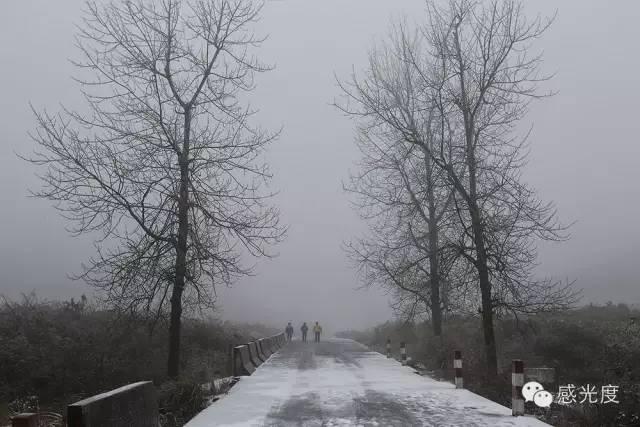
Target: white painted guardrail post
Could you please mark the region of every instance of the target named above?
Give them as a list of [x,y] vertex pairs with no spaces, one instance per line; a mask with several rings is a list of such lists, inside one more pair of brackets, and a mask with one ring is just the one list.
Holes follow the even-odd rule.
[[512,362],[512,415],[515,416],[524,415],[525,409],[524,400],[522,394],[522,388],[524,384],[524,365],[522,360],[514,359]]
[[458,390],[463,388],[463,384],[462,361],[462,356],[460,350],[454,350],[454,358],[455,380],[455,386]]
[[391,340],[389,339],[387,339],[386,348],[386,352],[387,358],[391,358],[392,357],[391,352]]
[[406,366],[407,360],[406,346],[405,342],[401,342],[400,345],[401,363]]

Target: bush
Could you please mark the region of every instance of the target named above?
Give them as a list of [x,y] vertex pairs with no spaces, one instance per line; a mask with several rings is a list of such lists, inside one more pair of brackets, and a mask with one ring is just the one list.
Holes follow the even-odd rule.
[[[132,314],[124,315],[92,305],[84,297],[79,301],[54,302],[38,300],[35,295],[26,295],[18,303],[0,298],[0,400],[0,404],[29,396],[37,396],[42,405],[61,413],[68,403],[140,380],[153,380],[155,384],[163,384],[166,380],[167,340],[167,324],[161,320],[156,323],[150,317]],[[188,383],[198,384],[229,375],[229,346],[249,341],[256,332],[263,334],[254,338],[275,334],[275,329],[259,325],[235,325],[212,320],[183,318],[181,357],[182,379]],[[179,396],[184,396],[184,384],[175,389]]]
[[207,396],[200,383],[188,382],[183,381],[179,382],[174,382],[170,381],[162,384],[159,391],[159,402],[161,425],[164,427],[177,427],[183,425],[201,411],[207,407]]

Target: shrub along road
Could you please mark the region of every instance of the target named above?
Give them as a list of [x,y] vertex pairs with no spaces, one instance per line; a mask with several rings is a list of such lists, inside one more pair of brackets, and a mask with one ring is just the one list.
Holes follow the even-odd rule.
[[240,426],[447,426],[547,426],[533,417],[511,417],[511,410],[465,390],[456,390],[452,384],[417,375],[412,368],[404,366],[351,340],[333,339],[319,343],[293,341],[276,353],[251,376],[243,378],[227,395],[194,418],[186,427]]

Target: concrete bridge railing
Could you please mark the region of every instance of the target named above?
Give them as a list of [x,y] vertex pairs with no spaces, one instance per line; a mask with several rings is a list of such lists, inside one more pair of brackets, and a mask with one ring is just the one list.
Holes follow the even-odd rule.
[[127,385],[114,390],[91,397],[69,405],[67,409],[67,427],[124,427],[128,426],[153,427],[158,426],[158,402],[156,389],[151,381],[145,381]]
[[284,333],[261,339],[242,345],[237,346],[233,348],[232,364],[233,368],[233,375],[236,376],[250,375],[274,353],[286,343]]
[[68,427],[157,427],[159,415],[158,402],[156,389],[151,381],[144,381],[131,384],[76,402],[67,406],[67,417],[66,424],[62,424],[62,416],[53,423],[49,423],[45,413],[24,413],[11,417],[12,427],[38,427],[42,425],[64,425]]

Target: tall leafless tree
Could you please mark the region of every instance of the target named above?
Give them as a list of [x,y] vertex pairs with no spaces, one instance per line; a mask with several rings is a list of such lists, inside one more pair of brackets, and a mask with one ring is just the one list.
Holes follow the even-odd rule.
[[[435,166],[428,150],[405,140],[403,134],[383,117],[372,113],[370,109],[355,111],[350,104],[354,99],[359,106],[378,104],[382,94],[398,91],[412,91],[409,67],[402,68],[395,57],[406,46],[399,27],[393,30],[389,41],[370,53],[365,83],[360,82],[354,74],[348,82],[339,82],[346,102],[335,104],[345,113],[359,117],[357,142],[362,156],[358,172],[352,175],[347,190],[356,195],[355,203],[361,216],[370,223],[370,236],[349,245],[350,253],[361,269],[366,283],[380,285],[391,289],[396,301],[395,307],[411,317],[419,312],[418,307],[423,304],[431,316],[434,335],[442,335],[442,310],[441,283],[448,282],[456,264],[457,253],[451,251],[443,231],[452,232],[453,192],[448,184],[446,174]],[[436,144],[432,121],[435,116],[410,108],[410,112],[425,145]]]
[[278,135],[250,125],[255,112],[244,101],[254,86],[254,74],[270,69],[259,62],[252,52],[264,40],[255,36],[250,27],[257,19],[263,3],[250,0],[125,0],[99,5],[92,1],[86,4],[86,15],[76,40],[83,59],[75,63],[87,108],[80,111],[65,109],[53,115],[45,111],[35,111],[38,125],[33,137],[40,147],[27,159],[41,167],[44,187],[35,194],[53,201],[66,218],[72,221],[73,233],[97,233],[97,252],[79,276],[103,291],[107,301],[122,310],[146,310],[159,315],[170,311],[168,376],[179,376],[181,319],[183,310],[211,308],[215,299],[215,288],[251,271],[242,261],[243,255],[270,256],[269,246],[284,237],[277,210],[269,204],[268,182],[271,174],[261,158],[265,148]]
[[[572,304],[577,296],[568,283],[534,279],[533,273],[536,257],[535,239],[562,240],[567,238],[566,227],[559,223],[553,204],[541,202],[532,189],[522,182],[521,174],[525,159],[527,138],[517,136],[516,126],[526,114],[530,101],[550,94],[539,92],[538,85],[549,78],[539,73],[541,55],[531,55],[531,43],[542,35],[552,22],[539,17],[529,20],[524,16],[522,3],[516,0],[481,2],[469,0],[453,0],[445,7],[438,6],[435,1],[428,1],[428,19],[416,35],[404,26],[398,27],[396,48],[386,56],[391,69],[382,80],[368,75],[354,83],[349,95],[355,104],[349,112],[382,121],[402,135],[402,141],[417,145],[427,153],[437,168],[445,173],[453,195],[454,211],[463,232],[447,242],[473,267],[479,293],[488,374],[494,377],[497,372],[497,355],[494,328],[494,314],[503,312],[526,313],[562,308]],[[435,135],[436,143],[424,138],[426,134]],[[430,133],[425,133],[424,124],[430,122]]]

